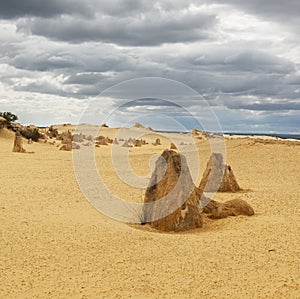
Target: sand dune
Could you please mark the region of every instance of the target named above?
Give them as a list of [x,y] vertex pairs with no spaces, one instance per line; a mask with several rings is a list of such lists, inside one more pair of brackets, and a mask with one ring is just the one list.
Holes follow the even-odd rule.
[[[298,142],[257,142],[251,138],[238,138],[226,139],[227,149],[227,161],[232,167],[240,185],[245,191],[238,193],[217,193],[215,199],[222,202],[236,198],[245,199],[254,209],[257,215],[250,217],[241,216],[208,222],[203,228],[184,233],[158,233],[149,227],[142,227],[121,223],[104,216],[91,206],[79,189],[73,172],[72,153],[61,151],[55,146],[42,143],[24,144],[25,149],[35,154],[12,153],[13,134],[5,130],[0,133],[0,156],[1,161],[0,184],[0,298],[215,298],[299,298],[300,280],[299,260],[300,256],[300,208],[299,197],[300,191],[299,176],[300,154]],[[107,185],[115,194],[132,201],[141,201],[145,191],[125,185],[114,173],[110,159],[111,145],[96,148],[96,160]],[[130,160],[132,168],[140,175],[151,176],[150,158],[168,148],[171,142],[166,138],[162,138],[162,146],[147,145],[130,149]],[[208,140],[196,140],[201,160],[201,175],[210,155]],[[114,138],[116,129],[105,129],[105,136]],[[146,138],[150,141],[157,137],[152,131]],[[63,127],[62,130],[71,129],[74,133],[74,127]],[[185,138],[178,133],[174,138]]]

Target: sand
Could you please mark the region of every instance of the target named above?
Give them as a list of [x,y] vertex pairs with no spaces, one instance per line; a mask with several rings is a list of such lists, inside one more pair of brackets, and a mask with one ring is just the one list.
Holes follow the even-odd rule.
[[[209,222],[204,228],[185,233],[173,234],[158,233],[146,227],[142,228],[115,221],[103,215],[91,206],[79,189],[73,173],[72,153],[60,151],[56,146],[42,143],[24,144],[25,150],[36,152],[32,154],[12,153],[13,134],[4,130],[0,135],[0,278],[0,298],[203,298],[299,298],[300,280],[300,205],[299,201],[300,187],[299,179],[300,147],[294,143],[261,143],[249,138],[226,139],[228,156],[227,161],[233,168],[240,186],[248,191],[241,193],[218,193],[215,200],[224,201],[239,197],[251,204],[257,215],[250,217],[240,216]],[[96,148],[96,159],[106,177],[107,184],[113,191],[129,200],[140,202],[143,198],[143,191],[119,183],[109,161],[111,146]],[[160,154],[164,148],[169,148],[170,142],[162,139],[162,145],[155,147],[151,145],[130,149],[131,165],[139,174],[150,175],[149,158],[154,154]],[[200,152],[202,172],[210,155],[208,141],[198,139],[197,144]],[[107,129],[107,136],[114,135],[114,131]]]

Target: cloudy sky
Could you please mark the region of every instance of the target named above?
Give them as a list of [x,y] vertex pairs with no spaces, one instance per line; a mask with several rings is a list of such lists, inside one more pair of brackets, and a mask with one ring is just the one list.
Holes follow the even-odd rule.
[[[33,0],[0,1],[0,111],[12,111],[18,115],[22,123],[44,125],[56,123],[78,122],[81,115],[95,97],[108,88],[126,80],[144,77],[161,77],[178,81],[192,88],[205,98],[216,114],[224,131],[300,133],[300,1],[256,0],[251,1],[233,0],[170,0],[160,1],[138,0],[53,0],[49,1]],[[168,113],[170,118],[183,117],[177,109],[161,101],[149,101],[149,95],[146,104],[126,105],[122,108],[122,117],[110,117],[109,125],[120,125],[120,121],[133,120],[149,110]],[[122,95],[114,97],[112,93],[105,96],[99,118],[112,113],[122,100]],[[184,96],[181,100],[185,108],[196,116],[201,114],[200,98]],[[150,118],[144,118],[146,124],[154,126]],[[160,123],[159,128],[168,127],[167,121]],[[187,127],[195,125],[186,119],[185,123]]]

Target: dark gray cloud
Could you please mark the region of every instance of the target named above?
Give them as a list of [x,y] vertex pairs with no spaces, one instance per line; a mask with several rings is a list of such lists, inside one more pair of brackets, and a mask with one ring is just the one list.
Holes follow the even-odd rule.
[[107,77],[100,73],[80,73],[76,74],[72,74],[63,82],[66,84],[86,85],[90,85],[94,84],[99,83],[99,81],[106,78]]
[[181,67],[192,70],[196,69],[205,71],[208,70],[219,72],[246,72],[254,74],[260,73],[267,74],[287,74],[295,71],[296,67],[294,63],[285,58],[280,57],[262,50],[255,49],[255,47],[246,47],[241,44],[229,45],[231,44],[223,46],[213,47],[206,49],[200,49],[195,53],[188,53],[183,56],[175,57],[170,53],[168,58],[168,63],[172,68]]
[[146,12],[153,7],[153,3],[149,1],[145,0],[113,0],[115,1],[107,0],[95,1],[87,0],[86,3],[89,3],[90,7],[93,7],[94,11],[101,12],[105,15],[109,15],[118,17],[123,16],[127,16],[140,13],[141,12]]
[[51,95],[55,95],[63,97],[76,97],[74,93],[68,92],[66,92],[57,86],[46,81],[40,81],[42,82],[37,81],[26,85],[18,85],[14,87],[15,92],[16,91],[24,91],[30,93],[37,93]]
[[37,18],[18,22],[18,30],[36,35],[44,36],[51,39],[78,43],[90,41],[98,41],[128,46],[153,46],[168,43],[180,43],[211,39],[212,37],[211,30],[214,26],[216,22],[215,16],[203,13],[191,13],[187,12],[178,14],[172,14],[166,15],[157,11],[149,13],[142,17],[138,15],[127,17],[118,17],[102,15],[98,15],[93,21],[86,19],[73,18],[73,17],[64,15],[56,18],[47,19],[43,18]]
[[104,72],[118,72],[127,70],[133,68],[135,63],[134,58],[126,52],[118,51],[113,46],[100,45],[67,45],[69,44],[59,45],[56,43],[43,43],[39,44],[23,42],[17,45],[12,46],[10,51],[6,50],[5,62],[19,69],[44,72],[51,71],[56,71],[74,76],[76,73],[93,72],[99,73]]
[[245,110],[263,112],[269,113],[270,111],[277,112],[298,111],[300,110],[300,102],[292,99],[282,99],[270,98],[272,97],[267,98],[243,95],[243,96],[226,96],[222,98],[222,103],[226,108],[234,110],[238,109],[239,110]]
[[298,102],[287,102],[285,103],[262,103],[258,104],[242,105],[241,104],[240,109],[244,109],[258,111],[283,111],[296,110],[300,110],[300,103]]
[[275,73],[289,73],[295,70],[294,64],[283,58],[280,58],[268,53],[261,51],[244,51],[246,52],[237,53],[225,58],[224,65],[233,67],[237,70],[249,72],[253,72],[258,73],[256,72],[270,73],[274,74]]
[[75,14],[87,16],[91,16],[93,13],[93,8],[85,2],[77,0],[66,0],[62,1],[58,0],[45,1],[35,0],[21,0],[23,1],[15,0],[11,0],[9,1],[0,1],[0,17],[4,19],[11,19],[29,16],[35,16],[48,18],[59,15],[64,14]]
[[78,65],[73,59],[73,58],[67,55],[60,55],[58,52],[58,55],[53,55],[53,56],[49,53],[21,53],[16,55],[9,60],[10,64],[19,69],[32,70],[44,72],[45,71],[60,69],[63,69],[75,67]]
[[170,101],[157,98],[140,98],[142,99],[137,99],[126,103],[122,106],[125,108],[132,107],[157,107],[155,106],[162,107],[179,107],[178,105]]

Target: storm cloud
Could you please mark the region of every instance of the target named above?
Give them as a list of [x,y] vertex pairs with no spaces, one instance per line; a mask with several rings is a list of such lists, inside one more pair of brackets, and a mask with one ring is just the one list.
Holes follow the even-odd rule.
[[51,19],[39,18],[18,22],[18,30],[28,32],[31,34],[43,36],[56,40],[67,41],[75,43],[90,41],[98,41],[128,46],[153,46],[165,43],[191,42],[205,39],[209,39],[213,37],[211,33],[216,21],[215,16],[203,13],[197,13],[186,11],[176,14],[168,12],[162,13],[159,11],[151,11],[141,15],[119,17],[104,15],[97,15],[93,21],[82,18],[76,18],[66,15]]
[[85,4],[81,1],[67,0],[62,1],[56,0],[49,1],[27,0],[20,1],[16,0],[9,1],[0,1],[0,17],[4,19],[14,19],[22,17],[32,16],[36,16],[48,18],[59,15],[64,14],[73,14],[75,13],[79,15],[91,16],[93,11],[93,7]]
[[[102,92],[123,81],[144,77],[162,77],[181,82],[200,94],[216,112],[225,131],[239,130],[264,132],[279,131],[299,134],[300,72],[299,1],[288,0],[284,2],[272,1],[213,0],[163,1],[130,0],[102,1],[91,0],[85,1],[69,0],[61,1],[14,0],[0,3],[0,110],[11,110],[19,115],[21,121],[29,122],[31,105],[33,110],[36,100],[41,113],[34,112],[30,122],[46,125],[56,121],[72,122],[77,119],[85,106]],[[126,111],[129,115],[136,115],[146,109],[168,111],[166,104],[146,99],[131,104]],[[200,96],[195,98],[181,95],[180,90],[173,89],[174,97],[181,98],[179,102],[197,115],[201,114]],[[105,102],[105,114],[133,95],[116,89]],[[135,87],[135,92],[143,98],[148,95],[142,84]],[[157,88],[153,94],[162,99],[164,89]]]

